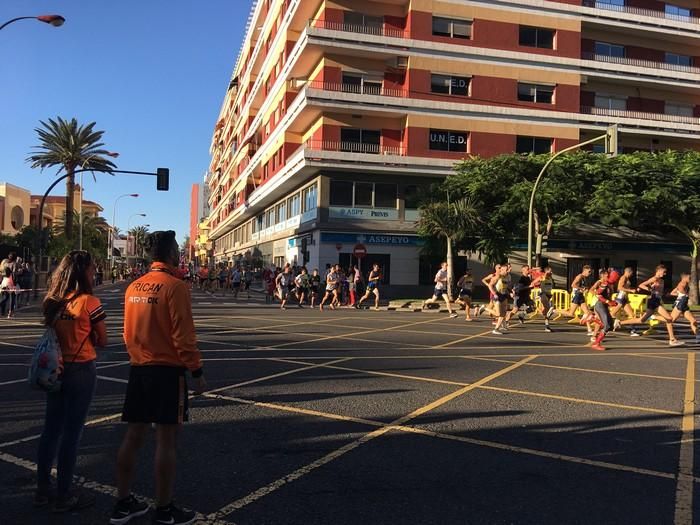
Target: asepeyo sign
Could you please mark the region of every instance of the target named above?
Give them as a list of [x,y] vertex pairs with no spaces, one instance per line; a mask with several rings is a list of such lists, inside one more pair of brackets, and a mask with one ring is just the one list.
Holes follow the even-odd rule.
[[398,220],[398,210],[384,208],[380,209],[376,208],[357,208],[335,207],[329,207],[329,217],[337,219],[348,219],[371,220]]

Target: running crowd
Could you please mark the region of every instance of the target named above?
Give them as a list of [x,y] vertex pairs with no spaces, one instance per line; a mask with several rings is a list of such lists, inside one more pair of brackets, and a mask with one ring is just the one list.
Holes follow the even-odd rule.
[[[629,327],[629,336],[636,337],[642,335],[638,329],[651,321],[657,321],[665,326],[668,334],[668,344],[672,347],[685,345],[675,336],[674,325],[682,318],[688,322],[696,343],[700,343],[696,319],[689,307],[690,273],[681,273],[680,280],[669,294],[675,299],[670,311],[664,306],[666,267],[662,265],[657,266],[654,274],[637,286],[633,285],[634,268],[628,267],[621,272],[611,268],[598,271],[598,280],[593,281],[593,269],[586,265],[571,283],[570,307],[565,311],[558,312],[552,303],[555,284],[551,266],[545,268],[522,266],[519,276],[513,277],[511,264],[495,265],[494,271],[481,280],[489,292],[489,302],[478,307],[471,305],[474,280],[469,269],[458,281],[459,296],[456,303],[465,309],[465,321],[471,321],[487,312],[492,317],[493,335],[502,335],[508,332],[514,315],[520,324],[524,324],[527,316],[540,314],[544,320],[544,330],[551,333],[553,320],[562,317],[586,327],[591,349],[604,352],[603,341],[609,332]],[[444,299],[451,317],[456,317],[447,294],[447,264],[443,263],[435,278],[434,295],[423,303],[423,308]],[[647,294],[644,312],[637,316],[629,301],[632,294]],[[643,332],[646,336],[651,332],[650,328]],[[535,296],[540,300],[536,305]]]

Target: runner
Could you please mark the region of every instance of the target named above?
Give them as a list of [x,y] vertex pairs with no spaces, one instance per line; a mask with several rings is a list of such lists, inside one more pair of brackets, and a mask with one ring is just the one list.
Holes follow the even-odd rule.
[[198,349],[191,309],[191,298],[186,284],[172,275],[179,256],[178,246],[173,231],[157,231],[146,237],[146,246],[154,262],[149,273],[128,287],[125,299],[124,337],[131,364],[122,420],[129,424],[117,457],[117,501],[110,521],[111,525],[122,525],[134,518],[148,512],[150,505],[137,499],[130,493],[139,453],[154,423],[156,439],[155,468],[156,510],[152,520],[154,524],[184,525],[194,522],[196,513],[174,506],[173,499],[177,454],[177,437],[189,416],[186,372],[191,372],[194,394],[202,394],[207,388],[203,373],[201,355]]
[[302,267],[299,275],[295,278],[295,282],[297,290],[297,296],[299,304],[299,308],[303,308],[303,303],[309,298],[310,284],[310,279],[306,267]]
[[599,274],[599,279],[592,288],[594,291],[597,300],[594,306],[596,317],[592,320],[597,326],[596,334],[590,348],[597,351],[606,351],[602,343],[608,332],[612,330],[613,326],[613,319],[608,308],[617,306],[617,303],[611,299],[613,292],[613,287],[616,283],[618,277],[617,272],[609,272],[609,270],[601,270]]
[[518,320],[521,325],[525,323],[525,315],[530,308],[534,308],[534,303],[531,297],[531,292],[533,287],[530,275],[531,269],[527,264],[521,267],[521,274],[514,288],[514,304],[510,314],[511,317],[517,314]]
[[440,299],[444,299],[451,318],[456,318],[457,314],[453,312],[450,302],[449,295],[447,288],[448,284],[448,267],[447,262],[442,262],[440,268],[437,272],[434,278],[435,287],[434,292],[431,298],[423,302],[421,309],[424,310],[427,305],[437,303]]
[[331,298],[330,308],[335,310],[335,306],[338,301],[338,274],[335,269],[335,267],[330,267],[329,271],[326,277],[326,285],[325,292],[324,296],[319,305],[320,311],[323,311],[323,306],[328,298]]
[[671,293],[671,295],[676,297],[671,314],[672,321],[674,322],[682,316],[690,323],[691,330],[695,336],[696,343],[700,343],[700,336],[698,332],[697,322],[695,317],[690,310],[688,303],[689,298],[690,274],[685,272],[681,274],[681,280]]
[[372,269],[369,274],[368,279],[368,284],[365,293],[358,303],[356,308],[361,308],[363,302],[372,294],[375,296],[375,305],[374,310],[378,312],[380,299],[379,284],[382,277],[379,264],[374,264]]
[[289,293],[289,283],[294,281],[291,275],[291,269],[289,265],[286,265],[281,273],[279,273],[275,279],[276,291],[276,296],[280,299],[281,303],[280,310],[286,310],[286,304],[288,299]]
[[496,323],[492,333],[494,335],[503,335],[508,329],[507,323],[508,305],[508,301],[511,296],[511,277],[508,271],[508,264],[500,265],[497,273],[490,280],[488,286],[495,308],[497,315]]
[[311,277],[309,278],[310,285],[311,301],[310,305],[313,309],[319,298],[320,289],[321,285],[321,277],[317,268],[313,270]]
[[221,297],[225,296],[226,291],[229,285],[229,271],[227,263],[221,263],[221,266],[217,278],[218,276],[219,287],[223,296]]
[[[614,330],[619,329],[624,323],[619,320],[618,316],[621,311],[625,312],[628,320],[634,320],[635,314],[630,304],[628,295],[637,292],[637,289],[632,287],[631,280],[635,270],[631,267],[626,267],[617,284],[617,294],[615,298],[617,306],[611,309],[611,314],[614,319]],[[632,328],[631,335],[635,335],[632,332],[636,332],[634,328]]]
[[459,289],[459,296],[456,303],[465,307],[465,321],[469,322],[473,321],[471,314],[473,286],[473,277],[470,269],[466,269],[465,274],[458,280],[457,285]]
[[237,300],[240,292],[241,286],[242,277],[239,266],[235,266],[232,271],[231,276],[231,283],[234,299]]
[[[494,318],[498,316],[493,298],[493,294],[489,293],[489,299],[487,303],[483,304],[477,309],[476,313],[476,317],[481,316],[484,312],[488,312]],[[490,281],[499,274],[501,266],[500,264],[496,264],[493,272],[484,277],[481,281],[484,286],[488,289]],[[495,325],[495,319],[494,322]]]
[[250,291],[253,278],[253,274],[251,270],[245,265],[242,272],[242,277],[243,289],[247,294],[247,299],[250,299]]
[[[676,339],[673,327],[673,320],[671,316],[664,306],[662,300],[664,293],[664,278],[668,269],[663,265],[657,265],[655,275],[639,285],[639,289],[649,292],[650,295],[647,301],[645,313],[640,318],[625,321],[621,324],[644,324],[653,316],[658,315],[665,322],[667,331],[669,336],[669,346],[674,347],[683,346],[685,343]],[[636,332],[630,334],[634,336]]]
[[568,311],[562,313],[563,316],[576,319],[576,311],[580,308],[583,314],[580,323],[586,325],[588,329],[587,333],[590,337],[595,334],[589,321],[592,317],[592,313],[587,304],[586,297],[589,287],[587,283],[592,273],[592,268],[588,265],[584,265],[581,273],[576,276],[572,283],[571,304]]
[[544,268],[543,273],[539,281],[540,312],[544,317],[545,331],[550,333],[553,331],[550,325],[550,320],[556,313],[551,301],[552,297],[552,292],[555,286],[553,276],[553,272],[552,267],[548,266]]

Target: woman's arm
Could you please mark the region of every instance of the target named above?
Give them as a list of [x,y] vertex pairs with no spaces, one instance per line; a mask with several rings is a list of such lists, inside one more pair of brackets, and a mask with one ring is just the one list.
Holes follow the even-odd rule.
[[91,339],[94,345],[100,347],[105,347],[108,342],[107,331],[105,322],[102,320],[92,325]]

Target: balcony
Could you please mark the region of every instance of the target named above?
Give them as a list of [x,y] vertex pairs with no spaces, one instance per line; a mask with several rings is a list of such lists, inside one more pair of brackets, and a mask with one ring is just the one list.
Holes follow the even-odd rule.
[[583,60],[588,60],[607,63],[639,67],[694,74],[700,74],[700,67],[687,66],[647,60],[635,59],[630,58],[596,54],[591,52],[582,52],[581,56]]
[[582,6],[587,7],[618,12],[632,15],[649,17],[694,24],[700,23],[700,18],[689,16],[682,16],[665,13],[664,11],[627,6],[615,5],[595,0],[582,0]]
[[329,30],[363,34],[381,37],[401,38],[403,39],[410,38],[410,34],[408,31],[384,26],[385,25],[366,25],[348,24],[340,22],[321,20],[312,20],[309,20],[309,27]]
[[340,152],[354,153],[376,155],[382,155],[405,156],[405,148],[401,146],[387,146],[379,144],[357,142],[339,141],[309,140],[304,143],[304,148],[308,150]]
[[338,92],[354,94],[362,94],[376,96],[383,96],[399,98],[407,98],[410,92],[406,89],[395,89],[377,85],[365,85],[342,83],[336,83],[321,81],[311,81],[306,85],[310,88],[333,92]]
[[610,117],[635,119],[640,120],[648,120],[681,124],[700,125],[700,118],[688,116],[633,111],[594,107],[582,106],[581,109],[582,114],[596,115]]

